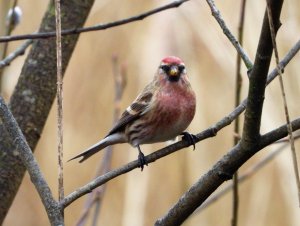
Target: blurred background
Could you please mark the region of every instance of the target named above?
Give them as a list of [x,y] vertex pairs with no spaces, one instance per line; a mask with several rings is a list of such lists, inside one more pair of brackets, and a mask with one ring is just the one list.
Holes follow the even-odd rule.
[[[234,109],[236,51],[224,35],[211,13],[206,1],[192,0],[177,8],[165,11],[144,20],[107,30],[81,34],[79,41],[67,69],[64,80],[64,157],[66,161],[105,136],[112,126],[114,105],[114,80],[112,70],[112,55],[118,56],[119,62],[127,67],[127,82],[120,108],[125,109],[143,88],[147,83],[151,81],[161,59],[168,55],[178,56],[184,60],[193,87],[197,96],[197,109],[195,117],[189,129],[190,133],[198,133],[214,124]],[[187,189],[233,146],[233,126],[231,125],[219,132],[217,136],[197,144],[195,152],[190,147],[159,160],[145,168],[143,172],[137,169],[108,182],[99,220],[97,225],[124,226],[151,225],[169,209]],[[267,225],[278,226],[286,225],[293,226],[300,225],[296,186],[292,164],[291,153],[288,148],[273,161],[240,186],[239,225],[248,226],[252,225],[261,226]],[[5,226],[15,225],[49,225],[47,215],[27,173],[4,223]],[[129,1],[104,0],[96,1],[85,27],[129,17],[170,2],[153,0],[145,1],[133,0]],[[57,197],[56,106],[54,105],[36,150],[35,155],[55,196]],[[280,58],[284,56],[300,37],[300,1],[291,0],[284,3],[281,18],[282,24],[277,37]],[[190,217],[183,225],[200,225],[204,226],[219,225],[231,225],[232,194],[228,193],[216,202],[202,211]],[[247,1],[245,18],[244,47],[250,58],[254,59],[265,7],[265,1]],[[66,195],[93,179],[104,152],[81,164],[75,161],[65,163],[65,191]],[[262,133],[272,130],[285,122],[282,98],[280,92],[279,81],[275,80],[266,90],[266,94],[262,124]],[[37,30],[41,19],[48,5],[48,1],[19,0],[23,15],[20,25],[14,30],[13,34],[31,33]],[[284,80],[291,118],[299,117],[299,63],[300,57],[298,54],[285,70]],[[241,1],[229,0],[215,2],[228,26],[236,36],[238,25]],[[5,98],[9,99],[18,78],[26,55],[17,59],[4,71],[3,90]],[[113,153],[112,168],[117,168],[137,158],[137,151],[128,144],[114,145]],[[75,225],[84,207],[86,195],[75,202],[65,210],[66,225]],[[277,149],[279,145],[273,145],[258,153],[240,169],[240,175],[259,161],[271,151]],[[248,83],[246,69],[243,64],[242,69],[243,82],[242,97],[246,98]],[[162,143],[153,145],[143,145],[142,149],[146,155],[166,145]],[[22,42],[13,42],[8,45],[10,53]],[[296,141],[296,146],[299,156],[300,142]],[[220,189],[232,182],[228,180]],[[274,59],[271,67],[274,68]]]

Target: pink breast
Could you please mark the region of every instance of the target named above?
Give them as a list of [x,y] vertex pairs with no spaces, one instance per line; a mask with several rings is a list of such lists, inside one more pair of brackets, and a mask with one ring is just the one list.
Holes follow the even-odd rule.
[[159,115],[159,117],[153,120],[153,130],[158,130],[152,133],[155,134],[151,139],[151,143],[153,142],[164,141],[172,139],[178,135],[182,132],[188,127],[194,116],[195,112],[195,100],[194,95],[186,95],[188,94],[183,95],[175,91],[174,95],[163,95],[159,96],[159,103],[157,108],[157,112]]

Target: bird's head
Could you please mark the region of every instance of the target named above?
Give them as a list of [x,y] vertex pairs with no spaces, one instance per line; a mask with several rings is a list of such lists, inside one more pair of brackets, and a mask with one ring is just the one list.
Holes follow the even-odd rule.
[[160,75],[164,75],[168,80],[172,82],[178,82],[181,76],[186,74],[186,71],[185,66],[183,62],[180,58],[172,56],[167,56],[169,57],[165,57],[161,62],[159,68],[159,73]]

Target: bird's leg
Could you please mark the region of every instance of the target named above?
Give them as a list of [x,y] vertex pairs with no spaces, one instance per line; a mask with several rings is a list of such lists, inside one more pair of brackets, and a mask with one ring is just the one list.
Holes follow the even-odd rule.
[[137,145],[138,150],[139,152],[138,156],[139,166],[141,169],[141,171],[143,171],[144,165],[148,165],[146,161],[145,157],[141,150],[139,145]]
[[196,136],[187,132],[181,132],[183,133],[179,134],[183,136],[182,139],[188,141],[189,145],[193,145],[193,150],[195,150],[195,146],[196,142],[198,139]]

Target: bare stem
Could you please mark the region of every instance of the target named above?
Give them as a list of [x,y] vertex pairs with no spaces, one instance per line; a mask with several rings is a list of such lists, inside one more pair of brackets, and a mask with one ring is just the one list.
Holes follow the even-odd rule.
[[63,171],[63,89],[62,66],[62,57],[61,34],[61,13],[60,0],[55,0],[55,4],[56,24],[56,44],[57,66],[57,123],[58,131],[57,135],[58,141],[58,185],[59,197],[59,201],[63,199],[64,197]]
[[[231,225],[233,226],[237,226],[238,222],[238,210],[239,204],[238,183],[238,170],[233,176],[233,199],[232,214]],[[241,68],[241,58],[239,54],[237,54],[236,71],[236,83],[235,106],[236,107],[240,104],[241,98],[242,81]],[[243,32],[244,24],[245,10],[246,0],[242,0],[240,16],[238,30],[238,40],[242,46],[243,40]],[[240,121],[238,116],[234,122],[234,134],[240,134]],[[238,144],[239,139],[237,136],[234,136],[234,145]]]
[[[9,36],[12,32],[14,28],[14,16],[13,16],[15,13],[15,8],[17,4],[18,1],[16,0],[14,0],[13,5],[11,9],[12,9],[12,15],[9,19],[6,29],[6,36]],[[8,44],[6,43],[4,46],[4,47],[1,58],[4,59],[7,53]]]
[[11,62],[19,56],[23,55],[24,54],[26,49],[31,45],[33,41],[32,40],[28,40],[26,41],[13,52],[11,53],[6,57],[2,60],[0,62],[0,70],[7,66],[9,66]]
[[[101,24],[89,27],[83,28],[75,28],[67,29],[62,31],[62,36],[68,35],[81,34],[79,33],[94,31],[103,30],[114,27],[142,20],[147,17],[165,10],[178,7],[189,0],[175,0],[170,3],[160,7],[151,10],[135,16],[120,20],[103,24]],[[28,34],[12,36],[8,36],[0,37],[0,43],[3,42],[7,42],[19,40],[30,39],[43,39],[48,38],[55,37],[56,33],[54,31],[52,32],[47,32]]]
[[48,215],[51,225],[55,226],[59,225],[63,225],[63,217],[61,213],[61,209],[59,205],[55,200],[49,187],[44,177],[34,156],[32,151],[29,146],[21,130],[12,114],[5,103],[2,97],[0,95],[0,117],[4,125],[15,145],[17,149],[18,156],[20,157],[30,176],[31,180],[35,187],[43,203]]
[[[86,201],[84,209],[76,225],[78,226],[82,226],[86,223],[87,217],[90,212],[94,204],[95,206],[93,221],[93,225],[96,225],[97,220],[100,214],[101,206],[106,188],[106,184],[101,185],[103,186],[98,187],[89,194]],[[112,59],[113,70],[113,74],[115,82],[115,91],[114,110],[114,114],[113,125],[118,119],[121,111],[120,107],[120,103],[126,83],[126,72],[125,68],[120,69],[117,56],[113,56]],[[108,146],[105,150],[104,155],[102,159],[102,163],[99,166],[96,173],[96,178],[108,172],[111,168],[112,153],[113,149],[112,146]]]
[[220,11],[217,8],[213,0],[206,0],[211,10],[212,14],[219,24],[223,31],[223,32],[227,37],[232,44],[236,49],[239,54],[243,60],[247,68],[247,69],[251,69],[253,66],[253,64],[245,51],[242,47],[238,40],[237,40],[227,26],[221,15]]
[[298,204],[300,208],[300,182],[298,165],[295,145],[294,138],[292,131],[292,126],[290,120],[289,111],[286,97],[285,90],[283,82],[282,73],[283,70],[281,69],[279,61],[279,57],[276,39],[275,30],[273,20],[272,13],[270,5],[269,0],[267,0],[267,11],[269,20],[269,24],[271,33],[273,48],[274,48],[275,58],[276,63],[279,76],[280,86],[283,100],[284,108],[286,119],[289,136],[289,138],[291,146],[291,150],[293,162],[293,167],[296,179],[296,183],[298,192]]
[[[13,19],[14,21],[14,16],[13,16],[15,12],[14,11],[18,1],[16,0],[14,0],[12,8],[12,15],[9,19],[6,29],[6,35],[9,36],[13,30],[14,28],[13,23],[14,23]],[[2,60],[4,60],[7,54],[8,44],[9,43],[4,43],[1,59]],[[0,92],[1,94],[2,86],[2,81],[3,71],[3,67],[0,67]]]

